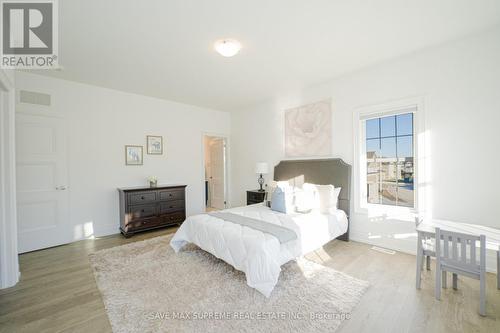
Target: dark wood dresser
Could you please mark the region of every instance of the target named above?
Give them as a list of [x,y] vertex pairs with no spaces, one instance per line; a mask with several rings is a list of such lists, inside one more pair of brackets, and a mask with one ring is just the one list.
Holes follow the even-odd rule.
[[265,198],[265,191],[254,190],[251,190],[247,191],[247,205],[255,204],[263,202]]
[[187,185],[164,185],[166,186],[148,187],[139,187],[119,188],[120,228],[121,233],[126,237],[138,232],[173,225],[179,225],[186,219],[185,202],[185,189]]

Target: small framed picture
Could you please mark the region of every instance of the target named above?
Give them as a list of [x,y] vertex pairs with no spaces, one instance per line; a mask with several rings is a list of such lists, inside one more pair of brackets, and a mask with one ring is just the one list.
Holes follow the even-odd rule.
[[147,136],[147,153],[151,155],[162,155],[163,153],[163,140],[162,136]]
[[126,165],[143,165],[143,146],[126,145],[125,148],[125,159]]

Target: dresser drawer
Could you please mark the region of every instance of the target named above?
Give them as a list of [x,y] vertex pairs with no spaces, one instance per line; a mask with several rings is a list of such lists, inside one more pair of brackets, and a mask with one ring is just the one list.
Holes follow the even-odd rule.
[[265,192],[254,192],[248,191],[247,194],[247,200],[249,201],[258,202],[256,203],[264,201],[265,196]]
[[157,194],[155,190],[150,192],[142,192],[130,193],[128,196],[128,201],[130,205],[144,204],[148,203],[155,202],[157,198]]
[[159,193],[159,200],[163,201],[168,200],[179,200],[184,199],[184,190],[160,190]]
[[168,213],[176,211],[184,210],[185,204],[184,200],[175,200],[173,201],[161,202],[160,205],[160,214]]
[[175,224],[182,223],[185,219],[185,212],[183,211],[179,212],[176,212],[168,214],[162,215],[161,218],[163,223],[166,224]]
[[139,205],[129,206],[128,215],[128,220],[131,221],[156,216],[158,213],[158,207],[155,203],[154,205]]
[[136,220],[126,225],[125,230],[126,232],[135,231],[143,229],[156,227],[165,224],[161,218],[155,217],[153,218],[144,219],[140,220]]

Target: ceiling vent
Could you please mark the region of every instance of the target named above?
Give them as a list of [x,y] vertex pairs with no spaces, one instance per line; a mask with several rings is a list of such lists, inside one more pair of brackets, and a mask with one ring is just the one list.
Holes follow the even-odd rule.
[[21,90],[20,93],[20,103],[34,104],[37,105],[50,106],[51,104],[51,95],[47,94],[29,91]]

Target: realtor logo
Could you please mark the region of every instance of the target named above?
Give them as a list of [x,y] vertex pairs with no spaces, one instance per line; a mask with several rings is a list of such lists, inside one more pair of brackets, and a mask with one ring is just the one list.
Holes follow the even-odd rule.
[[1,68],[20,69],[49,69],[58,67],[57,60],[58,43],[57,34],[57,0],[45,0],[15,1],[1,0],[1,16],[2,20],[1,29]]

